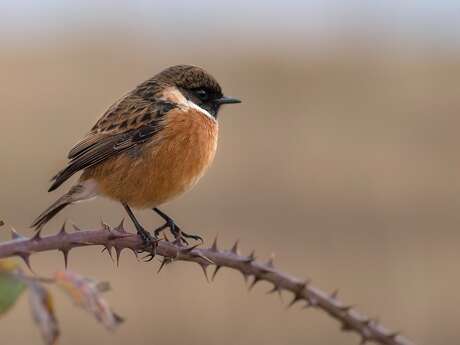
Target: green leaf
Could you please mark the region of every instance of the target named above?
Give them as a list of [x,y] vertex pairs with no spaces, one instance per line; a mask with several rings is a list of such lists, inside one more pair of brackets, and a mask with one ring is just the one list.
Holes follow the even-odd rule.
[[18,278],[14,273],[10,272],[0,272],[0,315],[8,311],[15,303],[26,287],[25,283]]

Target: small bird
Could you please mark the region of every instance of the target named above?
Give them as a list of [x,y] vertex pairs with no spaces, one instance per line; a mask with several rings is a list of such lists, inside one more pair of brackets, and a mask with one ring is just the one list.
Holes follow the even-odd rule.
[[[187,242],[185,238],[201,240],[200,236],[190,235],[182,231],[171,218],[157,207],[191,189],[203,175],[213,160],[216,151],[218,136],[218,125],[217,116],[221,106],[225,104],[240,103],[239,99],[224,96],[218,82],[202,68],[189,65],[177,65],[168,68],[137,86],[108,108],[86,136],[71,149],[68,155],[68,165],[53,177],[49,192],[54,191],[75,173],[82,171],[79,181],[32,222],[32,227],[40,231],[46,223],[67,206],[79,202],[101,195],[120,202],[126,210],[145,246],[151,248],[157,243],[159,233],[168,228],[177,240]],[[140,209],[151,209],[164,219],[165,224],[156,229],[153,236],[145,230],[136,218],[131,208]]]

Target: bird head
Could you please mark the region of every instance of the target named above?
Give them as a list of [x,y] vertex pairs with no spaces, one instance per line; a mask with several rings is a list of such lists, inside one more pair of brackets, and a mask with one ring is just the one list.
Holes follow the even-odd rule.
[[162,88],[163,92],[162,96],[177,103],[181,103],[185,100],[189,105],[196,106],[208,113],[214,118],[217,118],[217,115],[222,105],[229,104],[241,103],[240,99],[224,96],[221,88],[216,79],[203,69],[199,67],[188,65],[177,65],[168,68],[159,73],[153,78]]

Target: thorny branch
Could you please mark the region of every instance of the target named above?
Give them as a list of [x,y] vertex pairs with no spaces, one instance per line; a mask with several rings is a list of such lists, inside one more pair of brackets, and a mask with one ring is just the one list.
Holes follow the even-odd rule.
[[[374,342],[387,345],[415,345],[411,341],[394,332],[387,329],[376,320],[371,319],[360,313],[350,306],[343,303],[337,298],[337,293],[328,294],[315,287],[307,280],[301,280],[282,272],[274,267],[272,258],[264,263],[256,260],[253,251],[249,256],[241,255],[238,250],[238,241],[228,250],[219,250],[216,239],[210,248],[185,247],[163,240],[158,243],[157,255],[163,258],[159,271],[166,265],[174,261],[188,261],[197,263],[201,266],[207,278],[207,270],[208,266],[214,266],[213,279],[221,267],[232,268],[242,273],[245,279],[252,278],[250,289],[259,281],[266,281],[273,284],[272,292],[290,291],[293,295],[290,306],[298,302],[303,302],[305,308],[314,308],[322,310],[340,322],[343,331],[352,331],[360,335],[362,344],[369,342]],[[19,255],[30,268],[30,255],[39,252],[57,250],[63,253],[66,266],[68,259],[68,254],[71,249],[84,246],[99,245],[111,255],[114,249],[117,262],[123,249],[131,249],[135,255],[142,249],[142,242],[137,235],[126,231],[122,222],[118,227],[112,228],[103,223],[101,229],[89,230],[81,230],[74,226],[76,231],[71,233],[67,232],[64,224],[59,233],[51,236],[42,237],[39,232],[33,238],[26,238],[11,229],[12,240],[0,244],[0,259]]]

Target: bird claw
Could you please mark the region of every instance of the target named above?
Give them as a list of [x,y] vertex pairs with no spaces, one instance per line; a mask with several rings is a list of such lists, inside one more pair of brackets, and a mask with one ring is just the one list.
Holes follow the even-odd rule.
[[143,248],[138,250],[138,254],[139,253],[149,252],[146,256],[141,259],[146,262],[152,261],[156,254],[157,249],[159,240],[157,236],[153,236],[148,232],[144,230],[145,231],[139,231],[138,234],[142,240],[143,244]]
[[153,260],[155,256],[155,254],[153,253],[148,253],[148,254],[140,259],[144,262],[149,262]]
[[165,229],[169,229],[173,235],[175,239],[172,243],[179,246],[188,246],[190,242],[186,239],[190,239],[201,242],[201,245],[204,241],[203,238],[197,235],[194,235],[183,232],[179,226],[175,224],[173,220],[169,219],[161,226],[154,231],[155,238],[158,238],[159,236]]
[[197,235],[193,235],[182,232],[182,236],[186,238],[193,239],[193,240],[201,242],[202,245],[204,242],[203,238],[201,236]]

